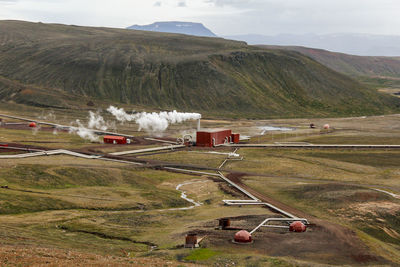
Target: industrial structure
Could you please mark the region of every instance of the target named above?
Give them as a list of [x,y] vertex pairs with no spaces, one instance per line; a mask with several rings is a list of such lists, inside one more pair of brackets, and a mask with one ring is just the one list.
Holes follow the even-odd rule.
[[195,233],[190,233],[186,235],[185,242],[185,246],[183,247],[188,248],[195,248],[199,247],[197,234]]
[[107,135],[103,137],[103,139],[104,143],[113,144],[127,144],[127,138],[123,136],[115,136]]
[[237,243],[252,243],[253,241],[251,234],[247,231],[246,230],[242,230],[238,232],[237,232],[234,237],[234,242]]
[[196,146],[205,147],[213,147],[225,144],[233,143],[237,144],[238,142],[239,144],[240,134],[232,134],[232,131],[228,129],[204,129],[202,130],[198,130],[196,136]]

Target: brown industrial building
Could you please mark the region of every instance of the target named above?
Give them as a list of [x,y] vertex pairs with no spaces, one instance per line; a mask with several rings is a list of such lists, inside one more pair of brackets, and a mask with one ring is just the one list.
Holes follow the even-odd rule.
[[204,129],[206,130],[201,130],[197,131],[196,138],[196,146],[205,147],[211,147],[221,145],[225,143],[239,143],[240,135],[238,134],[232,134],[232,131],[227,129]]
[[104,143],[113,144],[127,144],[127,140],[126,137],[118,136],[110,136],[108,135],[103,137]]

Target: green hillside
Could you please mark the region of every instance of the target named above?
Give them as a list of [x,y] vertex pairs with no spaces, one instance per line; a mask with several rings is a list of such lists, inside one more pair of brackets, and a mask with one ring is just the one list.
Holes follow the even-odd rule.
[[248,46],[244,43],[216,38],[207,38],[170,34],[118,29],[83,27],[15,21],[0,21],[0,100],[44,107],[61,108],[78,108],[86,104],[89,98],[96,103],[121,103],[158,109],[177,109],[187,111],[198,111],[210,115],[214,114],[239,117],[279,117],[362,115],[396,112],[400,111],[400,99],[379,93],[342,74],[334,71],[304,55],[297,52]]
[[293,51],[297,51],[314,59],[315,60],[328,67],[339,72],[353,76],[388,77],[396,78],[400,77],[400,57],[388,57],[366,56],[358,56],[341,53],[331,52],[326,50],[295,46],[261,46],[262,48],[271,49],[277,49],[281,50],[284,49]]
[[400,92],[400,57],[387,57],[357,56],[340,53],[331,52],[326,50],[309,48],[296,46],[260,46],[263,48],[296,51],[308,56],[326,66],[341,73],[348,75],[361,82],[361,83],[373,88],[379,89],[384,92],[399,96]]

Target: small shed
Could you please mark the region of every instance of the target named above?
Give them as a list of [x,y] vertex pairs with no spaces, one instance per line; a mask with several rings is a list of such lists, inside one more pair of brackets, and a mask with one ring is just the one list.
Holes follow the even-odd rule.
[[199,247],[197,234],[195,233],[190,233],[186,235],[185,242],[185,248],[194,248]]
[[238,144],[240,141],[240,134],[236,133],[232,133],[231,138],[231,142],[235,144]]
[[107,135],[103,137],[103,139],[104,143],[111,144],[127,144],[127,140],[126,137],[120,136],[113,136]]
[[232,138],[232,131],[227,129],[205,129],[197,132],[196,137],[196,144],[197,146],[206,147],[212,147],[214,146],[223,144],[227,142],[230,143]]

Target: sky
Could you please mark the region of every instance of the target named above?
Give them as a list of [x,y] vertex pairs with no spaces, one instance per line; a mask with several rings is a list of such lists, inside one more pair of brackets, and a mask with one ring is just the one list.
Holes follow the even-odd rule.
[[76,25],[124,28],[134,24],[148,24],[158,21],[182,21],[201,22],[216,34],[221,36],[245,34],[255,34],[272,35],[286,33],[297,34],[312,33],[319,34],[342,33],[360,33],[373,34],[400,35],[400,0],[112,0],[0,0],[0,19],[11,19],[37,22],[71,24]]

